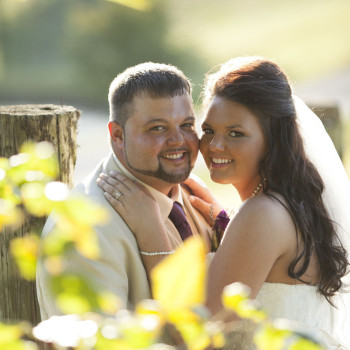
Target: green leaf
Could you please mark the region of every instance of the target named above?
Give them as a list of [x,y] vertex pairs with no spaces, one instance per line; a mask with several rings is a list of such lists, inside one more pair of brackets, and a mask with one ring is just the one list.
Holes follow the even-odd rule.
[[250,293],[250,288],[242,283],[238,282],[235,282],[231,284],[226,286],[225,287],[222,294],[222,302],[224,306],[228,309],[235,311],[235,312],[238,311],[239,305],[244,301],[248,300]]
[[2,199],[0,197],[0,233],[4,226],[11,226],[14,228],[16,228],[22,225],[23,221],[23,215],[22,211],[18,208],[17,209],[16,203],[13,202],[15,201]]
[[100,332],[96,346],[96,349],[135,349],[146,349],[156,342],[160,334],[162,322],[160,318],[153,314],[149,314],[145,315],[135,314],[125,310],[122,310],[116,314],[115,318],[106,318],[101,326]]
[[114,314],[119,309],[120,303],[119,299],[115,295],[108,291],[100,290],[98,286],[93,285],[88,279],[83,276],[76,274],[70,274],[64,273],[60,275],[51,276],[51,285],[57,301],[58,306],[64,314],[82,314],[87,312],[102,311],[106,314]]
[[104,337],[104,336],[99,333],[97,336],[97,340],[95,346],[93,347],[97,350],[124,350],[129,349],[128,345],[126,340],[120,339],[109,339]]
[[64,274],[52,277],[52,288],[56,296],[58,306],[64,314],[82,314],[91,311],[98,310],[98,294],[86,279],[81,276],[70,274]]
[[158,316],[159,318],[163,318],[163,311],[161,305],[157,300],[151,299],[147,299],[143,300],[138,303],[137,304],[135,308],[135,313],[139,315],[149,315],[149,314]]
[[121,328],[122,337],[126,342],[129,348],[136,349],[144,349],[148,347],[154,343],[158,337],[160,333],[160,320],[157,316],[153,315],[136,315],[131,318],[129,322],[124,322],[118,326]]
[[254,340],[257,346],[258,350],[284,350],[286,342],[288,338],[292,333],[289,329],[281,329],[274,327],[272,324],[268,323],[262,326],[254,335]]
[[34,182],[30,183],[26,183],[21,186],[21,194],[24,205],[28,212],[33,215],[38,217],[47,216],[51,211],[53,207],[52,201],[49,200],[45,195],[45,184],[41,182]]
[[10,157],[9,162],[11,168],[8,170],[7,174],[13,183],[20,185],[27,182],[40,181],[46,182],[56,179],[58,172],[58,165],[56,157],[54,154],[53,146],[47,142],[42,142],[40,143],[25,143],[21,148],[19,154]]
[[7,158],[4,158],[0,157],[0,189],[2,185],[6,180],[7,172],[10,167],[9,162]]
[[121,302],[119,298],[114,294],[111,292],[106,291],[102,292],[99,292],[97,298],[100,309],[104,312],[108,314],[113,314],[117,312],[120,308],[121,306]]
[[62,310],[66,315],[66,313],[79,314],[83,314],[93,310],[92,306],[87,298],[83,296],[82,292],[80,293],[73,293],[69,291],[70,292],[62,292],[58,295],[57,296],[57,303],[61,311]]
[[10,248],[11,252],[15,259],[17,265],[23,278],[30,280],[34,280],[36,275],[36,266],[38,251],[39,243],[39,239],[37,235],[32,234],[27,236],[23,237],[14,238],[10,243]]
[[241,318],[250,319],[254,322],[256,323],[260,323],[267,319],[267,314],[262,310],[260,305],[256,300],[252,300],[248,299],[249,300],[244,300],[239,303],[235,309],[236,314]]
[[87,198],[77,197],[73,197],[73,196],[63,201],[57,202],[54,207],[54,214],[59,220],[62,219],[62,222],[67,221],[73,225],[77,225],[83,227],[89,227],[93,226],[107,222],[108,217],[106,211],[100,206],[96,204]]
[[93,227],[107,222],[108,218],[107,212],[101,207],[90,201],[85,198],[72,197],[63,201],[59,201],[54,204],[54,209],[53,214],[57,219],[55,237],[51,237],[51,248],[53,247],[55,238],[62,243],[70,241],[74,243],[76,248],[81,254],[90,259],[97,259],[99,255],[99,246],[96,234]]
[[21,330],[20,326],[16,325],[8,325],[1,323],[0,324],[0,345],[17,340],[23,335],[23,331]]
[[291,350],[322,350],[323,348],[321,345],[314,342],[308,339],[306,339],[301,337],[295,341],[289,348]]
[[189,350],[202,350],[208,348],[211,343],[210,335],[206,332],[203,324],[199,322],[192,322],[188,323],[177,324],[176,327],[180,332],[187,345]]
[[63,255],[64,251],[69,249],[68,245],[73,240],[71,239],[69,231],[65,230],[62,230],[55,228],[50,232],[50,234],[42,238],[43,253],[47,256],[54,256]]
[[190,308],[196,305],[204,302],[205,292],[206,271],[205,258],[206,248],[201,238],[197,236],[186,240],[183,246],[176,251],[176,253],[170,256],[165,259],[153,269],[151,274],[152,288],[154,299],[158,300],[166,312]]
[[25,334],[22,328],[23,324],[13,325],[7,325],[0,322],[0,349],[19,350],[38,350],[37,345],[33,342],[20,339]]

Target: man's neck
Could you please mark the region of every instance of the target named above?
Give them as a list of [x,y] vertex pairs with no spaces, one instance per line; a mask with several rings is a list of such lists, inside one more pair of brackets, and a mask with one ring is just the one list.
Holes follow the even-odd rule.
[[123,159],[118,158],[118,156],[114,153],[115,160],[119,160],[117,161],[130,173],[137,179],[143,183],[148,185],[148,186],[152,187],[167,196],[169,196],[169,195],[171,191],[177,184],[170,183],[162,180],[158,178],[141,174],[139,172],[135,171],[129,167]]
[[177,186],[177,184],[172,184],[164,181],[157,178],[140,174],[128,169],[129,172],[134,175],[137,179],[151,187],[168,196],[174,186]]

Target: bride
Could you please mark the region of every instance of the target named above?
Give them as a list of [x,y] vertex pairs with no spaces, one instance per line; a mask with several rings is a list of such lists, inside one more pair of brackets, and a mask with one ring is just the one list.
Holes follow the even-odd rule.
[[[202,125],[203,134],[200,144],[200,149],[214,182],[234,185],[243,203],[227,227],[222,241],[209,267],[209,271],[206,303],[211,312],[216,313],[222,308],[221,293],[226,285],[238,281],[250,286],[252,298],[256,298],[273,319],[286,318],[297,322],[303,330],[310,330],[326,344],[328,349],[350,349],[345,339],[346,311],[349,307],[349,296],[346,292],[350,228],[348,211],[350,207],[350,188],[349,181],[331,142],[318,119],[304,103],[293,96],[288,79],[279,66],[267,59],[258,57],[245,57],[231,60],[221,66],[218,71],[208,75],[204,97],[205,119]],[[106,192],[106,197],[127,223],[132,218],[127,215],[135,191],[144,191],[139,185],[119,176],[104,177],[101,186]],[[210,222],[210,213],[220,211],[214,199],[198,184],[188,181],[194,193],[208,202],[194,198],[194,202]],[[135,233],[141,251],[150,251],[153,241],[163,239],[164,252],[171,249],[166,237],[157,232],[146,232]],[[233,349],[249,349],[254,348],[250,333],[243,330],[230,338],[229,347]],[[156,205],[148,205],[139,212],[153,212],[145,218],[142,214],[133,216],[149,222],[158,218]],[[148,271],[162,258],[157,255],[142,255]],[[114,193],[116,187],[123,195],[117,200],[107,192]]]

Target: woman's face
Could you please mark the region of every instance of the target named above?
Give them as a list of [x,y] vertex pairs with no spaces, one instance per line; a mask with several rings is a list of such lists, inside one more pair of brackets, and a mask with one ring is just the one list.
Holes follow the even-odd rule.
[[212,181],[223,184],[233,184],[236,188],[242,197],[249,197],[261,180],[259,177],[259,162],[265,155],[267,151],[267,142],[261,126],[257,118],[248,108],[241,104],[216,95],[212,100],[209,106],[202,126],[203,134],[200,144],[200,150],[209,169]]

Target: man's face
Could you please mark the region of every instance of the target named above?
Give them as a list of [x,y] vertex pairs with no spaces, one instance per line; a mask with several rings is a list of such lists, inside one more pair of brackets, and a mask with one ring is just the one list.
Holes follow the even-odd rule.
[[124,130],[122,149],[123,157],[123,163],[133,175],[142,181],[156,188],[164,186],[164,182],[168,184],[175,184],[184,181],[189,175],[193,167],[197,157],[199,147],[199,143],[195,127],[195,119],[191,97],[187,94],[168,98],[151,98],[145,95],[134,97],[132,111],[125,125]]

